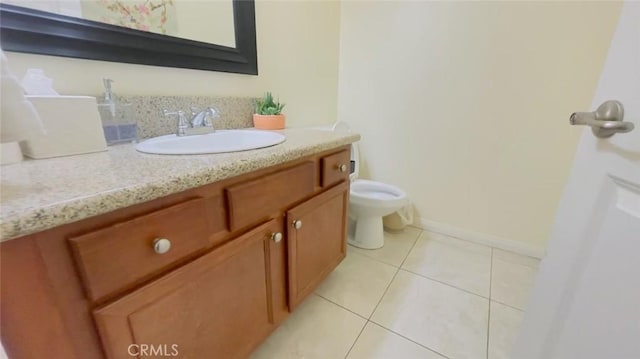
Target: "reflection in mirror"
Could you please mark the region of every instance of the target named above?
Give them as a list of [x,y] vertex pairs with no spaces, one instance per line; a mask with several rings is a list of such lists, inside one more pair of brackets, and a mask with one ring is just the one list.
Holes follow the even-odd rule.
[[0,0],[0,2],[33,9],[100,22],[150,32],[235,48],[234,16],[232,0]]

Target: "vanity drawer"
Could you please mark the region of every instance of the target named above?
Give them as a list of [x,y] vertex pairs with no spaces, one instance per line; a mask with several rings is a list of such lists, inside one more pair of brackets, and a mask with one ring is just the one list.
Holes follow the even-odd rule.
[[[89,298],[96,302],[104,299],[108,296],[129,288],[178,262],[183,259],[204,249],[209,245],[208,238],[214,232],[213,217],[214,205],[205,199],[197,198],[163,209],[122,222],[79,236],[68,239],[70,244]],[[154,246],[155,240],[164,239],[161,244],[170,244],[169,248],[164,254],[162,246]]]
[[344,150],[333,154],[326,156],[321,159],[321,186],[326,187],[332,185],[349,178],[350,170],[350,150]]
[[287,206],[311,195],[314,191],[314,162],[306,162],[293,167],[230,187],[226,189],[228,203],[230,231],[233,231],[252,224],[256,224],[261,220],[266,219],[272,214],[282,210]]

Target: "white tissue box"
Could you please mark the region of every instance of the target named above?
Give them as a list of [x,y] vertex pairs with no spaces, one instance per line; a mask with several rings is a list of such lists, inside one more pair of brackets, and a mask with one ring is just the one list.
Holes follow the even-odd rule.
[[32,133],[21,145],[24,155],[38,159],[105,151],[107,148],[101,121],[97,106],[96,98],[87,96],[26,96],[36,109],[45,128],[46,134]]

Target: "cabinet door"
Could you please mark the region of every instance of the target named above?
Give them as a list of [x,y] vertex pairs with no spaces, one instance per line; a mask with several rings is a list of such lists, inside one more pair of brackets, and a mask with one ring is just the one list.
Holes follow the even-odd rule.
[[350,182],[346,181],[288,211],[287,216],[289,279],[289,306],[292,311],[340,262],[346,256],[346,232],[349,186]]
[[[93,312],[108,358],[130,358],[137,353],[142,357],[159,357],[174,354],[181,358],[245,358],[263,338],[273,329],[282,309],[278,307],[274,316],[274,297],[285,296],[277,283],[284,283],[284,270],[276,271],[278,278],[271,278],[272,268],[279,262],[271,263],[272,253],[278,253],[278,246],[284,246],[284,240],[272,241],[272,234],[282,231],[282,223],[272,220],[194,261],[110,304]],[[146,356],[141,351],[146,348]]]

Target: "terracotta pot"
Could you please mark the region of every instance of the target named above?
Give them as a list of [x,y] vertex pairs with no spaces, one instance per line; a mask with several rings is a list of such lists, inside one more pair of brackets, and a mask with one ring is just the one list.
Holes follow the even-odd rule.
[[278,115],[264,115],[254,114],[253,117],[254,127],[258,129],[269,130],[279,130],[285,128],[285,115],[282,114]]

